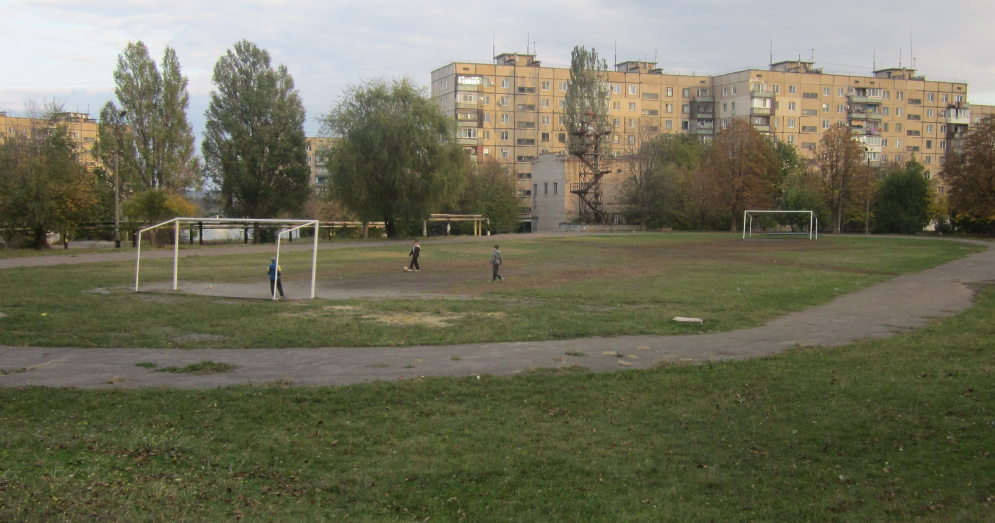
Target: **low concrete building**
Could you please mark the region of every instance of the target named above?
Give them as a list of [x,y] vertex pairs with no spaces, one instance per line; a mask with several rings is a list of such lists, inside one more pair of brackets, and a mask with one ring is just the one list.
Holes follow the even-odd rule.
[[[561,153],[541,153],[532,163],[531,215],[533,232],[559,231],[561,223],[569,223],[579,219],[580,197],[570,192],[572,185],[580,182],[582,163],[577,159]],[[621,210],[621,185],[625,177],[617,166],[602,179],[602,188],[605,212],[618,216]]]

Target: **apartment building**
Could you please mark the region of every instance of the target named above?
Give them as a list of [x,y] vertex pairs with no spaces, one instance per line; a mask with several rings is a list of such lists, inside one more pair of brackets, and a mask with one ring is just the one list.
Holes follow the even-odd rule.
[[328,156],[328,148],[339,138],[323,137],[306,137],[306,160],[310,170],[310,184],[319,189],[327,188],[329,176],[326,164]]
[[[97,139],[97,120],[90,117],[88,113],[67,112],[58,114],[69,126],[72,139],[76,141],[80,148],[81,159],[86,167],[93,169],[101,166],[99,159],[92,155],[91,150]],[[33,136],[35,132],[48,126],[50,122],[46,120],[27,117],[20,117],[10,116],[5,112],[0,112],[0,141],[9,136],[19,135],[24,136]]]
[[[972,123],[995,111],[995,107],[968,104],[968,83],[928,80],[909,67],[875,70],[872,76],[827,74],[810,62],[798,60],[774,63],[767,69],[751,69],[714,76],[666,74],[654,62],[630,61],[617,64],[609,73],[613,155],[619,153],[658,133],[685,133],[708,141],[733,118],[748,118],[757,130],[776,140],[795,144],[805,156],[811,157],[823,133],[838,122],[849,126],[866,150],[868,162],[901,161],[915,155],[932,175],[939,171],[945,153],[956,146]],[[442,109],[457,121],[459,139],[470,156],[478,161],[494,157],[519,179],[518,193],[523,199],[523,213],[531,213],[533,159],[543,153],[566,154],[565,94],[569,83],[569,69],[542,66],[534,54],[498,54],[493,64],[455,62],[432,72],[431,93]]]

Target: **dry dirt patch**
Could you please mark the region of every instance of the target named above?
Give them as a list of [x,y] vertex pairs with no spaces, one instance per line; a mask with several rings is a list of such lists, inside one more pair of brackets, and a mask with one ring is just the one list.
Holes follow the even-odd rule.
[[466,316],[465,314],[456,313],[442,314],[437,314],[421,312],[379,312],[379,313],[363,316],[362,319],[372,320],[390,325],[403,326],[451,327],[454,325],[446,322],[457,320]]

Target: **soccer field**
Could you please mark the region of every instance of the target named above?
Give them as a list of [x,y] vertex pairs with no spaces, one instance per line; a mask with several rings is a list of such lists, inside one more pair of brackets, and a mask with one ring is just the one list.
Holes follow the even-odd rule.
[[[634,234],[502,239],[504,284],[490,284],[490,242],[423,242],[420,272],[406,272],[408,243],[319,251],[316,300],[301,299],[309,294],[311,253],[290,252],[280,255],[287,301],[270,302],[266,269],[270,254],[249,254],[180,258],[179,291],[171,291],[172,260],[142,261],[141,293],[133,292],[134,264],[123,262],[7,269],[0,285],[0,311],[7,315],[0,344],[96,347],[266,347],[389,346],[559,339],[630,334],[670,334],[723,331],[755,326],[777,316],[827,302],[833,298],[901,274],[926,269],[976,251],[978,247],[954,242],[895,238],[830,237],[817,240],[745,240],[730,234]],[[674,316],[702,317],[704,324],[689,325],[672,322]]]

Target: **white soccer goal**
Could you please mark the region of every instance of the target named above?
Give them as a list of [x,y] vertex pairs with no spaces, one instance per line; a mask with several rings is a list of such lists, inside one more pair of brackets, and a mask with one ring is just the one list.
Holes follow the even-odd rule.
[[[744,210],[743,237],[746,240],[748,232],[752,238],[752,223],[754,215],[765,214],[809,214],[809,226],[807,234],[809,239],[818,239],[818,220],[813,211],[809,210]],[[779,234],[804,235],[806,233],[768,233],[768,236]]]
[[[141,254],[141,235],[145,232],[172,224],[174,229],[173,275],[172,290],[178,290],[178,276],[179,244],[181,224],[201,224],[205,223],[243,228],[253,224],[263,224],[279,227],[276,245],[276,262],[279,266],[281,239],[284,234],[288,234],[294,231],[314,226],[310,294],[312,300],[315,296],[316,264],[318,243],[319,221],[315,220],[252,219],[206,218],[179,217],[139,230],[137,237],[137,246],[135,280],[135,291],[139,292],[139,278]],[[272,299],[276,300],[276,284],[274,287]]]

